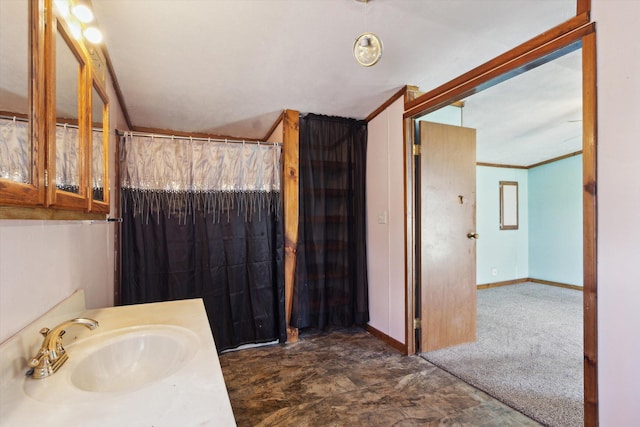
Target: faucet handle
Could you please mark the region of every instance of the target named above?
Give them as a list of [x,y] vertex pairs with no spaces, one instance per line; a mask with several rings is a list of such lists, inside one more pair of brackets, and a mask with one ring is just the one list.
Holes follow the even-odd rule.
[[34,358],[29,361],[29,365],[32,369],[28,372],[32,377],[37,378],[43,378],[50,375],[55,372],[56,366],[51,364],[50,357],[50,351],[46,349],[42,348]]
[[48,362],[49,350],[42,348],[41,348],[36,356],[29,361],[29,366],[34,368],[37,367],[42,364],[43,365],[48,364]]

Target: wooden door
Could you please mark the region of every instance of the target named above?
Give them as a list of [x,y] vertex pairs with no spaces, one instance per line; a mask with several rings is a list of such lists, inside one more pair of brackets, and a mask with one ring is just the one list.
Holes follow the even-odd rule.
[[420,211],[421,285],[420,292],[421,310],[421,351],[430,351],[476,340],[476,233],[475,229],[476,173],[475,129],[420,121]]

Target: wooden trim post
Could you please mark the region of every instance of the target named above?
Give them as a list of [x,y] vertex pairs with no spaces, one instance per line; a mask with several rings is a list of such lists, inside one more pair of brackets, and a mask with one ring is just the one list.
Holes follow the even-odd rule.
[[598,360],[597,319],[597,134],[596,59],[596,34],[592,33],[582,37],[583,113],[583,232],[584,269],[583,278],[584,377],[584,425],[588,427],[597,426],[599,422],[598,417],[599,412],[598,401]]
[[287,342],[298,342],[298,329],[290,326],[295,278],[298,235],[299,201],[299,182],[298,178],[299,158],[299,111],[285,110],[283,128],[283,184],[284,238],[284,269],[285,291],[285,309],[287,332]]

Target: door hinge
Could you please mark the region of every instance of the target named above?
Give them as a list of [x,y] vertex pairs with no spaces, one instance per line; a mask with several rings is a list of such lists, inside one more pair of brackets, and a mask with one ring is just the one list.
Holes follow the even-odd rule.
[[49,184],[48,179],[48,170],[45,169],[44,172],[44,186],[47,187],[48,187]]
[[413,156],[419,156],[421,153],[421,146],[417,144],[413,144],[412,148],[412,152]]
[[416,330],[420,329],[421,327],[421,319],[419,318],[414,318],[413,323],[413,329]]

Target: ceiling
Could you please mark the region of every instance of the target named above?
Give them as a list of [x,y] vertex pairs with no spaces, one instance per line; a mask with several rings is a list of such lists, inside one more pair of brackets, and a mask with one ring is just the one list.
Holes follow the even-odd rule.
[[460,121],[463,126],[476,129],[477,147],[477,161],[481,162],[523,166],[528,166],[582,150],[582,105],[581,50],[576,50],[561,57],[471,96],[464,100],[464,106],[460,112]]
[[[367,3],[350,0],[93,0],[93,5],[133,126],[255,138],[263,138],[284,109],[363,119],[407,83],[428,91],[514,47],[575,15],[576,0],[372,0]],[[580,149],[581,93],[579,54],[571,54],[469,98],[464,108],[464,125],[478,128],[478,161],[527,165]],[[383,41],[384,53],[378,65],[363,68],[353,59],[352,48],[357,35],[366,31],[375,32]]]

